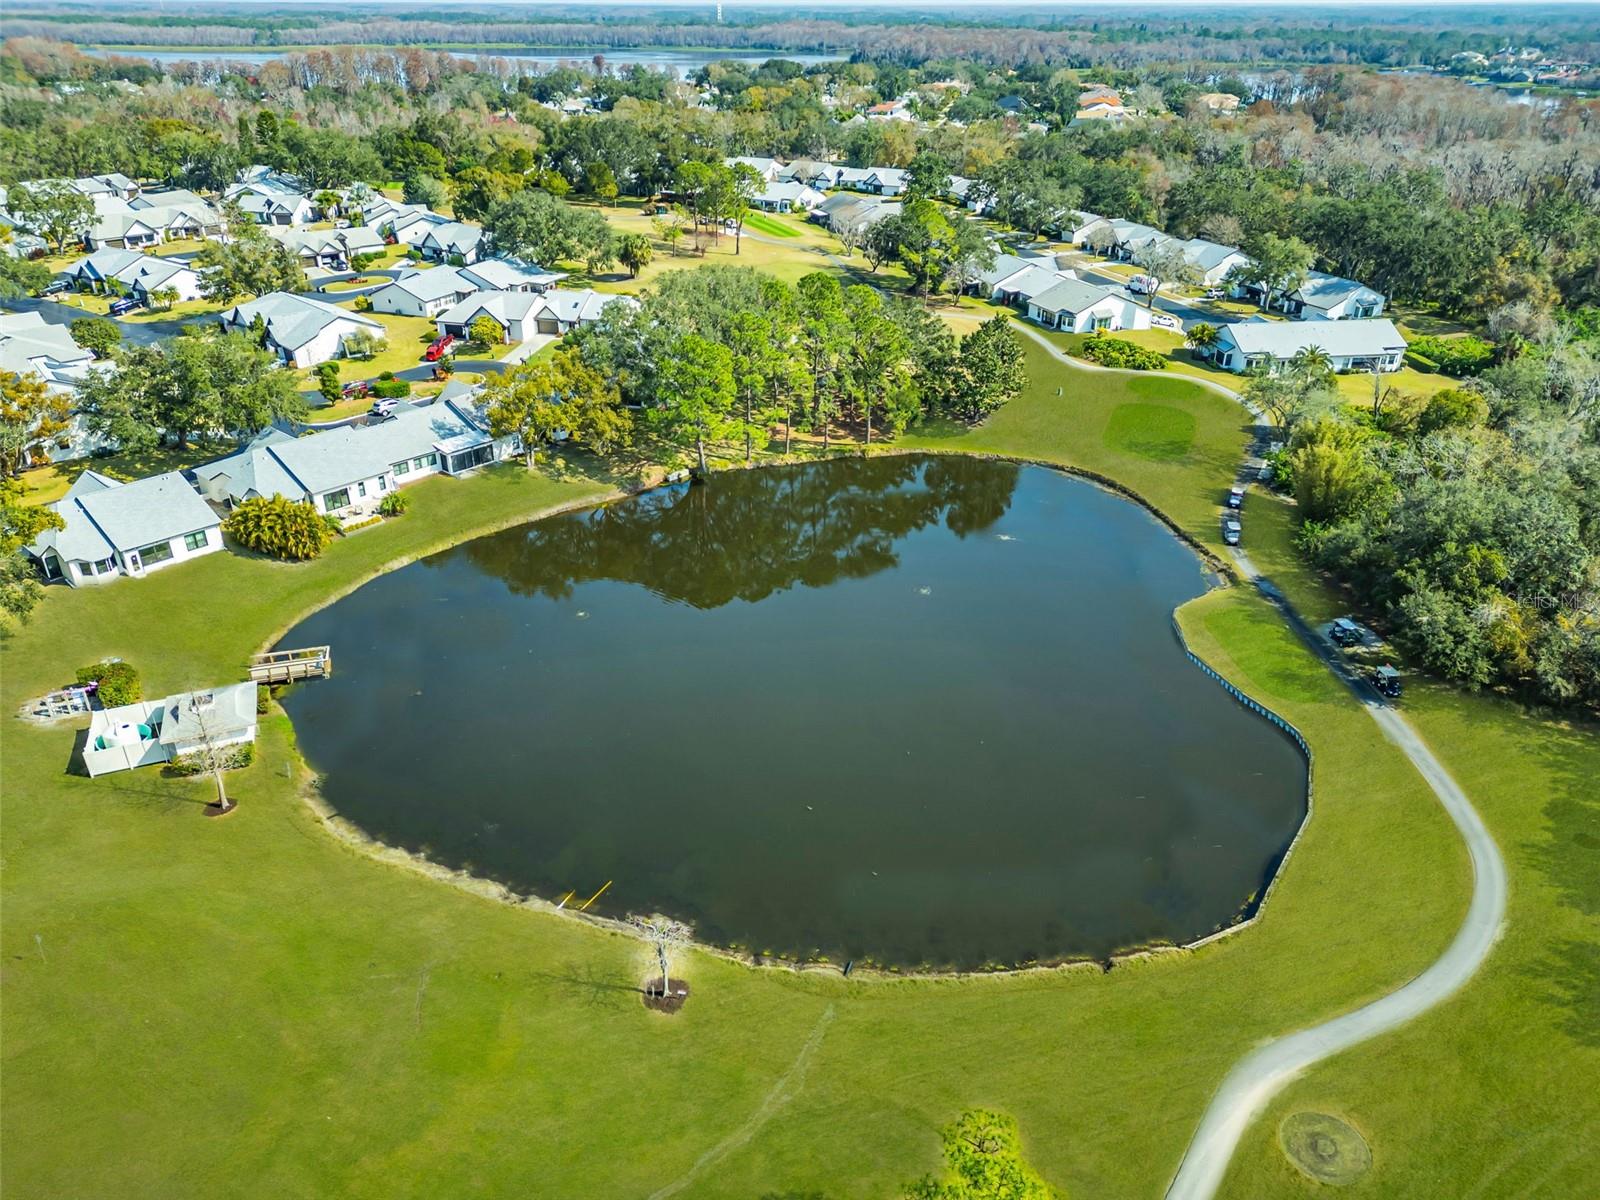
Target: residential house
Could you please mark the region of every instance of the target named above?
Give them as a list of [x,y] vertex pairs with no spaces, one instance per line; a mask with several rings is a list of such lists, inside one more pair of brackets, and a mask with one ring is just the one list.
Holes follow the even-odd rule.
[[1293,362],[1297,355],[1315,346],[1328,355],[1334,371],[1395,371],[1401,368],[1406,348],[1405,340],[1390,319],[1350,319],[1310,324],[1264,320],[1254,320],[1221,325],[1216,342],[1204,353],[1218,366],[1234,372],[1265,370],[1275,373]]
[[1237,248],[1199,238],[1192,238],[1182,243],[1182,250],[1185,258],[1196,274],[1195,282],[1205,286],[1216,286],[1224,282],[1231,272],[1250,263],[1250,258]]
[[[50,324],[37,312],[0,313],[0,372],[37,377],[51,393],[66,395],[75,394],[77,383],[92,369],[94,354],[75,343],[67,326]],[[39,450],[49,461],[63,461],[113,447],[108,442],[89,433],[80,415],[74,413],[67,428]]]
[[397,244],[417,247],[432,229],[450,223],[450,219],[422,205],[407,205],[380,198],[367,208],[364,214],[367,225]]
[[214,503],[231,507],[250,498],[280,495],[347,521],[363,519],[396,487],[435,473],[458,475],[521,452],[520,438],[490,436],[486,417],[469,391],[426,404],[399,403],[388,417],[294,438],[271,431],[258,437],[232,455],[194,470],[197,488]]
[[867,191],[867,181],[873,173],[873,168],[859,168],[842,166],[835,169],[834,188],[856,191]]
[[777,175],[777,180],[803,184],[820,191],[828,191],[837,186],[837,173],[839,168],[834,164],[808,159],[799,159],[789,164]]
[[874,104],[866,108],[863,115],[870,121],[899,120],[911,121],[915,118],[904,98]]
[[440,267],[409,270],[369,296],[373,311],[407,316],[432,318],[482,289],[480,283],[466,274],[466,268]]
[[872,225],[898,211],[900,206],[888,204],[877,198],[850,195],[841,193],[830,197],[809,213],[809,219],[824,225],[837,236],[844,237],[858,236]]
[[1303,320],[1320,321],[1360,320],[1380,316],[1384,310],[1386,299],[1384,295],[1356,281],[1311,271],[1300,287],[1292,291],[1281,306],[1283,310]]
[[780,178],[785,166],[781,160],[774,158],[754,156],[734,156],[724,159],[725,165],[731,168],[736,165],[742,165],[752,168],[765,182],[770,183]]
[[1074,210],[1062,213],[1057,230],[1062,240],[1074,246],[1084,245],[1088,234],[1098,226],[1109,223],[1101,215]]
[[342,271],[350,269],[352,259],[359,254],[380,253],[387,247],[383,239],[372,227],[354,227],[323,229],[301,229],[274,225],[266,230],[267,234],[291,249],[304,267]]
[[111,196],[123,201],[134,200],[140,193],[140,185],[134,180],[124,174],[114,172],[101,175],[95,175],[64,181],[86,196]]
[[789,181],[770,182],[763,192],[752,197],[751,202],[753,206],[763,211],[780,213],[798,211],[810,212],[823,203],[827,198],[823,193],[806,184]]
[[302,194],[266,190],[253,185],[237,185],[226,194],[243,213],[258,224],[272,226],[288,226],[309,224],[315,220],[316,210],[311,200]]
[[177,470],[125,484],[93,471],[84,471],[61,499],[49,506],[64,522],[63,528],[44,531],[25,552],[38,563],[46,579],[76,586],[107,581],[122,575],[137,576],[222,549],[220,518]]
[[286,364],[301,368],[314,366],[345,354],[345,340],[360,330],[382,338],[385,328],[379,321],[325,302],[284,292],[274,292],[226,310],[218,318],[223,331],[250,331],[258,320],[262,323],[264,345],[279,355]]
[[905,190],[907,172],[902,169],[874,167],[868,173],[862,184],[864,190],[883,196],[897,196]]
[[1026,310],[1031,301],[1061,283],[1077,279],[1073,272],[1056,269],[1051,262],[1036,259],[1020,271],[1015,272],[998,282],[990,294],[990,301]]
[[96,251],[77,261],[62,273],[75,290],[83,292],[103,292],[116,289],[116,284],[126,288],[124,273],[136,268],[147,256],[136,250],[120,248],[104,248]]
[[171,293],[165,298],[177,303],[200,299],[202,295],[202,276],[186,262],[175,259],[141,255],[140,262],[122,276],[130,297],[147,307],[155,307],[159,303],[154,298],[157,293]]
[[440,333],[462,338],[469,336],[472,322],[481,316],[490,316],[501,326],[506,342],[524,342],[540,335],[563,335],[575,328],[597,320],[605,308],[613,302],[636,306],[638,302],[631,297],[597,292],[591,289],[571,290],[552,288],[541,293],[486,291],[474,293],[436,317],[436,325]]
[[1065,280],[1034,296],[1028,303],[1028,317],[1045,327],[1075,333],[1150,328],[1151,314],[1125,294],[1077,280]]
[[458,260],[463,264],[472,264],[484,255],[483,228],[473,224],[453,221],[431,228],[417,245],[426,258],[440,262],[452,262]]
[[1229,93],[1212,92],[1199,94],[1191,98],[1189,102],[1191,109],[1202,110],[1212,115],[1229,115],[1237,112],[1241,102],[1239,96]]
[[1138,114],[1125,106],[1104,101],[1094,101],[1078,109],[1069,125],[1076,126],[1099,123],[1114,125],[1123,124],[1136,118]]
[[566,277],[566,273],[548,271],[536,264],[530,264],[506,257],[490,257],[458,269],[460,275],[485,290],[544,292]]
[[91,778],[110,772],[170,762],[180,757],[252,742],[257,734],[257,684],[248,681],[198,691],[178,693],[156,701],[142,700],[93,712],[81,758]]

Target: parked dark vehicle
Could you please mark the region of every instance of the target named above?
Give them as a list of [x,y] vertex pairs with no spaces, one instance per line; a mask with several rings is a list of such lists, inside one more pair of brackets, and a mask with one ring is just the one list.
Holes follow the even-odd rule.
[[1334,620],[1330,628],[1330,637],[1339,647],[1347,647],[1359,645],[1365,640],[1361,628],[1350,619],[1341,617]]
[[40,297],[56,295],[68,291],[70,286],[68,280],[54,280],[43,288],[39,293]]
[[1400,699],[1402,692],[1401,679],[1398,671],[1387,664],[1370,672],[1369,679],[1376,691],[1382,696],[1389,699]]
[[363,398],[367,396],[372,388],[369,380],[356,380],[344,384],[341,393],[344,398],[348,399]]
[[1226,546],[1236,546],[1240,544],[1242,533],[1242,526],[1236,515],[1230,513],[1223,518],[1222,527],[1223,536]]
[[140,307],[139,301],[129,298],[114,300],[109,306],[108,311],[110,316],[115,317],[124,315]]

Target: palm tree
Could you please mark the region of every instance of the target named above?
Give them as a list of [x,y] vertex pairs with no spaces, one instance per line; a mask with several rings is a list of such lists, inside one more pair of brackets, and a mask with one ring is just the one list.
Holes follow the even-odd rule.
[[1332,358],[1325,349],[1312,343],[1298,350],[1291,361],[1291,369],[1298,375],[1309,378],[1325,376],[1333,373]]
[[1220,336],[1220,330],[1215,326],[1202,321],[1189,328],[1185,334],[1185,342],[1202,357],[1207,357],[1217,344]]

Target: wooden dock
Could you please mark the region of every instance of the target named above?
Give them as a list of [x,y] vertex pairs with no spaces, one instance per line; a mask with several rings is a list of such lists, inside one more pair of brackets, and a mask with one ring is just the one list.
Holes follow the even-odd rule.
[[249,669],[249,676],[254,683],[281,684],[307,679],[327,677],[332,671],[331,647],[325,645],[292,650],[261,653],[253,656]]

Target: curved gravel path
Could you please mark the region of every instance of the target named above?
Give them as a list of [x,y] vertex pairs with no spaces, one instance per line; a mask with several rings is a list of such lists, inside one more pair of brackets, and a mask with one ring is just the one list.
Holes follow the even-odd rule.
[[[1465,840],[1474,872],[1474,890],[1463,924],[1441,957],[1399,989],[1346,1014],[1260,1045],[1232,1068],[1209,1103],[1166,1194],[1166,1200],[1212,1200],[1221,1185],[1234,1152],[1246,1130],[1284,1086],[1314,1064],[1404,1024],[1446,1000],[1470,980],[1488,956],[1504,925],[1507,899],[1507,873],[1497,843],[1466,795],[1399,710],[1377,698],[1346,664],[1342,656],[1304,621],[1274,586],[1262,576],[1244,550],[1232,550],[1242,575],[1254,583],[1282,612],[1292,626],[1335,674],[1351,686],[1368,714],[1422,775]],[[1107,370],[1072,359],[1037,331],[1022,330],[1070,367]],[[1213,381],[1195,380],[1242,403],[1242,396]],[[1254,472],[1248,465],[1240,478],[1253,480]],[[1266,434],[1263,426],[1257,430],[1258,441]]]

